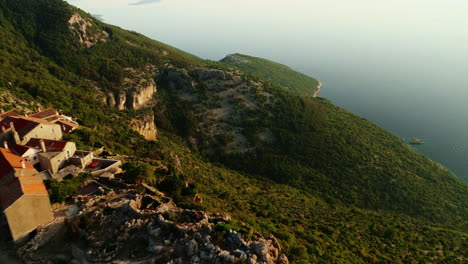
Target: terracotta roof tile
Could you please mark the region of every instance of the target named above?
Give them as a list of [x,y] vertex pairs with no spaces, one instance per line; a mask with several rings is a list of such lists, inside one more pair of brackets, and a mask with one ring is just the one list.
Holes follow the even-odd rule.
[[27,170],[34,170],[37,174],[37,172],[31,164],[19,156],[13,153],[10,149],[0,148],[0,179],[4,176],[10,173],[15,170],[20,169],[22,169],[22,166],[21,161],[23,161]]
[[[36,176],[38,173],[31,164],[8,149],[0,148],[0,179],[4,180],[0,186],[0,205],[5,209],[9,207],[13,203],[24,195],[48,195],[47,191],[40,177]],[[4,176],[12,172],[15,172],[14,177],[4,179]],[[23,161],[25,169],[23,168],[22,161]]]
[[37,176],[21,176],[17,178],[19,179],[24,195],[25,194],[48,195],[47,189],[46,188],[41,178]]
[[14,178],[10,181],[0,186],[0,205],[5,209],[7,208],[23,195],[23,190],[22,192],[21,184],[18,178]]
[[49,108],[42,111],[29,115],[29,117],[38,118],[42,119],[53,116],[58,114],[56,110],[52,108]]
[[32,130],[41,124],[48,125],[54,125],[54,123],[41,119],[31,117],[17,116],[8,116],[0,122],[0,127],[2,127],[5,129],[9,129],[12,122],[15,128],[15,129],[21,137],[25,136],[26,135]]
[[66,144],[69,142],[65,141],[61,141],[45,139],[33,138],[29,140],[29,142],[25,145],[27,146],[41,148],[41,146],[40,141],[43,140],[47,151],[63,151],[66,146]]
[[55,123],[61,125],[62,131],[66,133],[68,133],[73,130],[79,127],[79,125],[75,123],[71,122],[67,120],[60,120]]
[[100,162],[98,161],[92,161],[91,163],[86,166],[89,168],[95,168],[100,165]]
[[11,111],[6,112],[0,115],[0,120],[1,120],[9,116],[19,116],[15,111],[11,110]]
[[27,146],[16,144],[12,149],[14,153],[18,155],[19,156],[23,156],[23,154],[25,154],[28,150],[32,149],[36,149],[35,147]]
[[24,195],[48,195],[47,189],[43,183],[41,178],[37,176],[21,176],[10,179],[10,181],[0,186],[0,205],[5,209],[7,208]]

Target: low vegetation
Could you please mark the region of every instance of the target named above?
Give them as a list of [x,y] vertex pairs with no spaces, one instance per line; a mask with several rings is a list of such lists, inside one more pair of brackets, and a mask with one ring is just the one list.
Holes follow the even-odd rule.
[[312,97],[319,87],[319,81],[306,75],[293,70],[287,66],[261,58],[239,54],[230,54],[220,61],[229,65],[233,66],[258,78],[269,81],[274,85],[285,89],[302,96]]
[[63,203],[67,197],[72,195],[76,195],[81,185],[88,179],[94,177],[89,173],[81,173],[76,177],[70,178],[66,178],[60,182],[55,179],[48,179],[44,182],[47,189],[49,193],[49,196],[51,203]]
[[124,164],[123,164],[122,168],[125,172],[123,174],[123,179],[128,182],[133,183],[137,183],[146,182],[150,184],[154,184],[156,181],[156,177],[154,169],[150,164],[141,162],[128,162]]

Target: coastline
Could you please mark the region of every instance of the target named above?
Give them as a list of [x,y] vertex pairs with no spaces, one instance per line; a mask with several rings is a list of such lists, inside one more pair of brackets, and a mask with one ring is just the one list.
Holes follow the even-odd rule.
[[318,93],[319,94],[321,90],[321,87],[324,85],[319,81],[318,80],[318,84],[316,88],[317,88],[317,92],[316,90],[315,93],[313,95],[314,98],[317,97]]

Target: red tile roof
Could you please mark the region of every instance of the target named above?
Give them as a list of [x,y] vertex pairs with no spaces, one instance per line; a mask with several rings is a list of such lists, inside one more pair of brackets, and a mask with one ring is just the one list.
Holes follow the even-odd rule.
[[67,133],[79,127],[79,125],[75,123],[71,122],[67,120],[60,120],[55,123],[61,125],[62,129],[62,131]]
[[25,194],[48,195],[47,189],[43,183],[42,179],[38,176],[21,176],[17,178],[19,179],[24,195]]
[[19,116],[15,111],[11,110],[11,111],[6,112],[0,115],[0,120],[1,120],[9,116]]
[[58,114],[56,110],[52,108],[48,108],[48,109],[42,111],[29,115],[29,117],[38,118],[42,119],[53,116]]
[[92,161],[91,163],[86,166],[89,168],[95,168],[100,165],[100,162],[98,161]]
[[31,147],[41,148],[41,146],[40,141],[43,140],[47,151],[63,151],[66,146],[66,144],[69,142],[65,141],[61,141],[45,139],[33,138],[29,140],[29,142],[25,145]]
[[19,156],[23,156],[23,154],[25,154],[28,150],[32,149],[36,149],[35,147],[27,146],[17,144],[11,149]]
[[10,149],[0,148],[0,180],[4,176],[10,173],[15,170],[22,169],[22,166],[21,161],[23,161],[27,170],[32,170],[37,173],[37,172],[31,164],[19,156],[13,153]]
[[[15,177],[4,179],[3,183],[0,186],[0,205],[5,209],[7,208],[24,195],[48,195],[47,191],[40,177],[35,175],[38,173],[31,164],[15,154],[9,149],[0,148],[0,180],[6,175],[16,170]],[[21,160],[24,162],[25,168],[22,168]]]
[[48,195],[47,189],[43,183],[42,179],[38,176],[19,176],[13,178],[8,182],[0,186],[0,205],[5,209],[7,208],[24,195]]
[[31,117],[17,116],[8,116],[0,122],[0,127],[2,127],[5,129],[9,129],[10,127],[10,123],[14,124],[15,129],[22,138],[35,128],[41,124],[49,125],[53,125],[54,123],[49,122],[45,120]]
[[64,120],[67,118],[61,115],[53,115],[55,116],[51,116],[43,119],[46,120],[50,122],[56,123],[59,120]]
[[16,178],[12,178],[9,182],[5,183],[0,186],[0,204],[4,210],[7,208],[23,195],[23,194],[20,181],[15,177]]

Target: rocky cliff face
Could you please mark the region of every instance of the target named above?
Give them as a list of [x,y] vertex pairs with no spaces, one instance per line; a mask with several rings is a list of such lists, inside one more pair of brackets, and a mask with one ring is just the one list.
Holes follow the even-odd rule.
[[152,114],[147,114],[149,115],[145,115],[140,118],[136,119],[132,119],[131,124],[131,128],[138,133],[148,140],[156,140],[157,138],[157,129],[154,120],[154,115]]
[[[3,114],[3,111],[15,110],[16,112],[21,114],[28,115],[36,112],[44,108],[41,104],[34,101],[24,100],[13,94],[7,90],[0,89],[0,114]],[[8,85],[11,87],[13,85]]]
[[[253,123],[255,119],[263,118],[264,113],[257,111],[260,104],[269,104],[271,95],[263,83],[248,80],[238,71],[226,71],[203,68],[197,68],[191,70],[165,69],[161,71],[158,80],[158,86],[168,92],[181,105],[187,106],[194,115],[189,116],[194,120],[187,120],[195,126],[190,128],[191,133],[189,137],[191,144],[212,154],[219,151],[227,153],[240,153],[253,150],[255,144],[254,140],[266,142],[274,141],[274,135],[266,128],[259,128],[247,130],[241,126],[248,117]],[[183,109],[170,109],[167,111],[183,111]]]
[[157,90],[156,84],[153,78],[155,72],[154,67],[148,66],[145,71],[138,71],[134,69],[126,69],[127,78],[124,79],[123,84],[118,88],[119,92],[114,92],[108,93],[106,100],[107,104],[120,110],[129,109],[137,110],[148,106],[152,100]]
[[91,20],[87,18],[83,18],[80,14],[74,13],[69,20],[69,28],[72,32],[77,38],[81,44],[88,48],[92,47],[98,43],[104,43],[108,41],[110,35],[106,31],[99,29],[93,24]]
[[139,109],[143,107],[152,99],[154,94],[156,93],[156,85],[154,81],[155,80],[140,80],[142,84],[142,85],[134,91],[132,91],[128,94],[127,95],[127,100],[126,104],[127,108],[132,109]]

